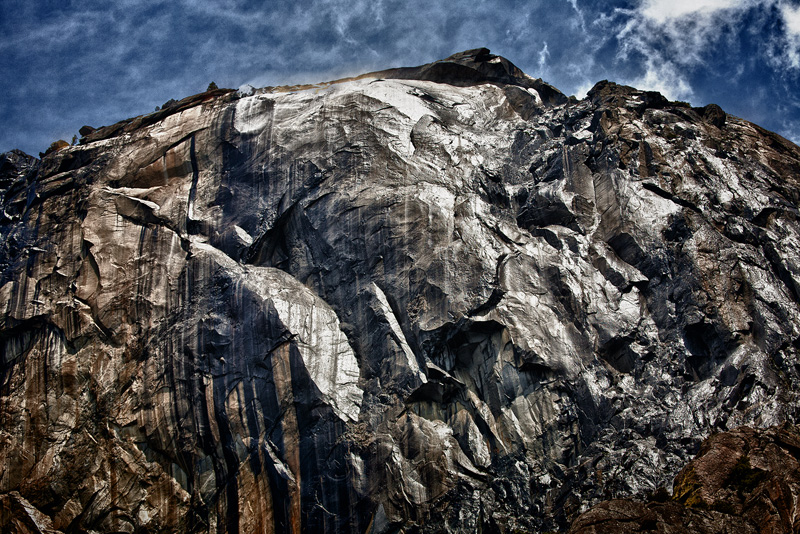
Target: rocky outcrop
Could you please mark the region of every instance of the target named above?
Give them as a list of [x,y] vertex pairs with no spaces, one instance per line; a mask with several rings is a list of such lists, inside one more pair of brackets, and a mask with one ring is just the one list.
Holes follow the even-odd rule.
[[800,277],[797,211],[800,149],[770,132],[711,107],[694,109],[654,94],[602,81],[580,102],[521,72],[507,61],[480,48],[419,68],[387,71],[330,84],[238,92],[217,89],[178,101],[150,115],[91,131],[79,143],[34,160],[19,154],[3,155],[0,304],[0,519],[62,532],[532,532],[562,528],[593,502],[655,490],[671,479],[712,431],[744,425],[766,426],[797,420]]
[[655,502],[646,503],[623,499],[601,503],[578,518],[570,530],[571,534],[631,533],[648,531],[664,533],[673,532],[711,533],[730,532],[773,534],[796,532],[800,529],[798,498],[800,494],[800,433],[797,427],[787,425],[761,430],[745,427],[729,432],[713,435],[704,442],[697,457],[679,473],[674,482],[674,494],[668,499],[664,492],[655,495]]

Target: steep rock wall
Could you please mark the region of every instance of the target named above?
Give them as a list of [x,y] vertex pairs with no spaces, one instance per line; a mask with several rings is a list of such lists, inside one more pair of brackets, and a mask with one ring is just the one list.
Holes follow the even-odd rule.
[[796,421],[800,327],[799,148],[712,105],[697,110],[654,94],[601,81],[581,102],[568,98],[482,48],[417,69],[395,69],[333,84],[239,92],[219,90],[190,97],[165,110],[92,132],[80,142],[36,160],[15,152],[2,156],[3,246],[0,255],[0,520],[66,532],[244,532],[535,531],[557,528],[598,499],[649,492],[669,481],[712,430]]

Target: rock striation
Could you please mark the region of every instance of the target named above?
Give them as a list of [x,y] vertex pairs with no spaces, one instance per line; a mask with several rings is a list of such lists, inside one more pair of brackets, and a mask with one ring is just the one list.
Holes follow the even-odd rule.
[[561,529],[594,502],[652,492],[670,481],[714,430],[798,422],[800,332],[800,148],[713,105],[695,109],[652,93],[601,81],[579,102],[481,48],[417,68],[392,69],[330,84],[237,91],[214,89],[110,127],[86,129],[79,145],[62,147],[38,160],[16,151],[0,156],[0,526],[12,532],[534,532]]

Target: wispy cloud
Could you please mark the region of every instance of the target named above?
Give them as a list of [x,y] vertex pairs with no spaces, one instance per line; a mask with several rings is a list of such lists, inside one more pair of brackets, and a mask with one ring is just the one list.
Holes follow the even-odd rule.
[[795,6],[783,4],[780,8],[782,18],[785,30],[785,40],[782,47],[783,55],[788,66],[794,69],[800,69],[800,6]]
[[713,69],[712,52],[723,40],[734,38],[739,26],[748,9],[759,3],[755,0],[642,0],[632,9],[618,9],[611,21],[617,20],[616,38],[619,43],[617,57],[620,61],[638,64],[639,73],[631,72],[626,81],[643,89],[656,90],[673,99],[689,99],[697,95],[691,81],[698,69]]
[[[669,42],[666,47],[648,47],[648,52],[656,48],[672,62],[685,66],[703,63],[708,49],[727,33],[758,32],[761,42],[760,47],[753,51],[783,68],[800,69],[800,7],[789,0],[640,0],[639,5],[631,11],[639,42],[653,42],[652,36],[661,36]],[[771,14],[778,12],[781,24],[776,26],[776,20]]]
[[583,12],[578,5],[578,0],[567,0],[571,6],[576,15],[575,21],[577,26],[584,32],[586,32],[586,28],[585,19]]
[[538,58],[538,63],[540,71],[544,71],[546,69],[548,60],[550,55],[549,53],[548,46],[547,42],[545,41],[544,45],[539,53]]
[[662,24],[680,19],[690,15],[708,15],[722,10],[735,9],[739,9],[748,3],[744,0],[644,0],[638,10],[644,17]]
[[[769,118],[778,115],[756,99],[754,86],[772,98],[783,98],[800,75],[800,8],[788,0],[558,0],[517,0],[429,2],[422,0],[278,0],[262,3],[234,0],[118,0],[110,4],[84,0],[57,3],[50,0],[0,1],[0,124],[0,151],[18,146],[35,153],[87,123],[97,126],[152,110],[156,104],[203,90],[212,79],[221,86],[237,87],[247,82],[257,86],[320,81],[377,69],[430,62],[464,49],[485,46],[509,58],[529,74],[546,79],[564,91],[582,96],[597,80],[605,78],[663,92],[668,98],[698,101],[725,97]],[[800,119],[795,105],[782,115]],[[735,90],[749,91],[748,98],[732,98]]]
[[628,82],[635,87],[642,89],[661,92],[660,93],[670,100],[690,100],[694,95],[694,91],[682,70],[673,63],[669,61],[659,60],[648,60],[646,63],[646,70],[642,75]]

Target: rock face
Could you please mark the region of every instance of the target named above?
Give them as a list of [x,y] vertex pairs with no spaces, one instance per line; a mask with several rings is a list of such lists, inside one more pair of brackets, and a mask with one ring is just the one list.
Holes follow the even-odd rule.
[[734,431],[714,435],[704,442],[697,457],[679,473],[674,482],[674,494],[669,502],[644,503],[621,499],[602,503],[579,517],[572,526],[569,534],[619,534],[649,531],[663,533],[675,532],[718,533],[722,532],[776,534],[800,532],[800,428],[789,425],[760,431],[752,428],[742,427]]
[[237,92],[216,89],[172,104],[155,113],[89,132],[80,144],[49,153],[40,161],[15,152],[0,156],[1,239],[0,270],[0,526],[13,532],[534,532],[560,528],[597,500],[650,492],[669,481],[713,430],[794,422],[798,416],[800,321],[800,148],[715,106],[694,109],[649,93],[602,81],[578,102],[481,48],[423,67],[385,71],[331,84]]

